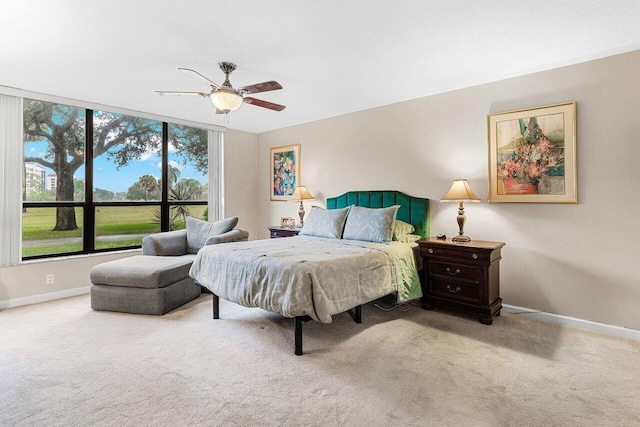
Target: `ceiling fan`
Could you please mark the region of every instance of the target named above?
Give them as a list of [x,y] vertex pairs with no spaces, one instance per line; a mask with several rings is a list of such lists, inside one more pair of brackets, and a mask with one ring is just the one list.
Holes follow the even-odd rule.
[[277,81],[270,81],[237,88],[233,88],[229,80],[229,74],[236,69],[236,65],[229,62],[220,62],[218,65],[225,75],[225,80],[221,86],[194,70],[185,68],[178,68],[179,70],[192,77],[204,81],[212,87],[210,92],[157,91],[158,95],[199,96],[208,97],[216,109],[216,114],[223,114],[228,115],[229,112],[234,111],[240,107],[243,102],[249,104],[277,111],[285,110],[285,106],[255,98],[245,95],[282,89],[282,87]]

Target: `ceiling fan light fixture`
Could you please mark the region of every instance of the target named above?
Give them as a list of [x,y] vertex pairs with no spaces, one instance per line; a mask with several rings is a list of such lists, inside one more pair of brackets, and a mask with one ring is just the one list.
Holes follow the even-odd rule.
[[216,110],[216,114],[224,114],[227,122],[229,118],[229,113],[236,110],[244,103],[276,111],[281,111],[285,109],[285,106],[244,95],[264,92],[282,89],[282,87],[277,81],[267,81],[234,89],[229,80],[229,74],[236,69],[235,64],[227,62],[222,62],[218,64],[225,75],[225,80],[221,86],[193,69],[179,68],[179,70],[192,77],[205,82],[210,86],[211,92],[158,91],[155,91],[160,95],[188,95],[208,97]]
[[210,96],[210,99],[212,103],[218,110],[222,110],[226,113],[237,110],[241,106],[243,102],[243,97],[239,93],[232,89],[228,89],[223,87],[213,92]]

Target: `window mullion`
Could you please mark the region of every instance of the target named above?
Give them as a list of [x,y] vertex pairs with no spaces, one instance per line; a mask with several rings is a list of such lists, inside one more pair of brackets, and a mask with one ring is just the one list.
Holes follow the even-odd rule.
[[162,153],[161,155],[162,167],[161,188],[162,186],[161,205],[161,231],[170,231],[170,210],[168,196],[169,184],[168,161],[168,122],[162,122]]
[[94,150],[93,137],[93,110],[87,109],[85,119],[85,189],[84,212],[83,251],[91,253],[95,251],[95,210],[93,194],[93,185],[94,181],[93,172],[93,154]]

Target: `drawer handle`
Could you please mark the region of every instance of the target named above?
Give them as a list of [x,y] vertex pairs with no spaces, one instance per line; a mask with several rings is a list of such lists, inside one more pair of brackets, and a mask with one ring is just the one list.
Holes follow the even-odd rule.
[[458,286],[454,291],[454,289],[450,289],[452,288],[448,285],[447,286],[447,290],[448,288],[449,292],[453,293],[457,293],[462,289]]
[[446,270],[450,276],[456,276],[460,274],[462,272],[458,269],[456,269],[453,273],[449,267],[447,267]]
[[434,253],[433,249],[429,248],[431,249],[428,249],[428,253],[433,254]]
[[475,259],[473,260],[478,259],[478,255],[474,253],[472,256],[472,258]]

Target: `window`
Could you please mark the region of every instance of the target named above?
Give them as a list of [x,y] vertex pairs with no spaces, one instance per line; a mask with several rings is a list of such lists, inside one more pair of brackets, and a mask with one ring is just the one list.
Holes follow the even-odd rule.
[[23,258],[38,256],[82,251],[84,207],[83,194],[75,192],[75,180],[84,181],[85,110],[77,107],[25,99],[23,109],[24,161],[23,184],[23,215],[22,222]]
[[170,209],[170,229],[184,229],[186,215],[206,219],[207,215],[206,204],[208,197],[208,161],[207,150],[208,138],[207,131],[203,129],[179,125],[168,124],[168,193]]
[[159,183],[162,172],[162,122],[101,111],[94,111],[93,115],[94,199],[102,201],[162,201]]
[[206,219],[208,211],[208,131],[195,127],[166,123],[156,120],[29,99],[25,99],[23,113],[24,133],[23,210],[23,259],[139,247],[144,236],[156,232],[184,228],[186,215]]

